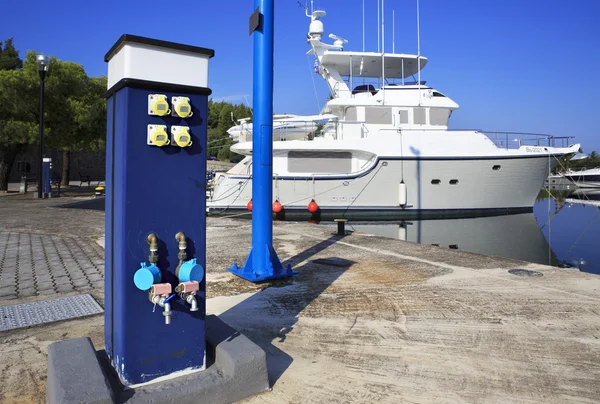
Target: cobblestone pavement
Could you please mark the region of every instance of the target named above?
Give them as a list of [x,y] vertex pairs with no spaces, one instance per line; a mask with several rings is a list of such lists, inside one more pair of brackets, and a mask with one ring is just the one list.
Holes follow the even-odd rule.
[[[31,195],[0,197],[0,301],[42,295],[99,289],[103,289],[104,265],[102,250],[93,239],[103,234],[104,212],[90,207],[91,199],[80,197],[67,197],[41,201],[32,199]],[[73,208],[63,208],[66,204]]]
[[92,239],[83,237],[71,237],[0,231],[0,300],[12,299],[40,295],[89,290],[93,288],[103,288],[104,263],[98,247]]

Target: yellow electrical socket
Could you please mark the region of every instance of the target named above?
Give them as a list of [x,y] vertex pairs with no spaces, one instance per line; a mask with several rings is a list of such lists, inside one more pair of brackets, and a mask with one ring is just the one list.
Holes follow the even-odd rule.
[[189,127],[181,126],[171,126],[171,143],[180,147],[187,147],[192,145],[191,136],[189,132]]
[[167,100],[167,96],[162,94],[149,94],[148,97],[148,115],[164,116],[172,113]]
[[154,146],[162,147],[170,144],[170,140],[167,131],[166,125],[148,125],[147,132],[147,144]]
[[171,100],[173,107],[173,111],[172,115],[177,116],[181,118],[190,118],[193,114],[192,109],[190,104],[190,100],[188,97],[180,96],[174,96]]

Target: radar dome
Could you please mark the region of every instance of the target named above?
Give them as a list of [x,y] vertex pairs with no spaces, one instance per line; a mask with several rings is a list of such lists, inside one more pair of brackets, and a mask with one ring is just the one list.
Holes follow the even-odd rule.
[[318,20],[314,20],[310,23],[309,30],[309,35],[314,36],[322,36],[324,32],[324,26],[322,21]]

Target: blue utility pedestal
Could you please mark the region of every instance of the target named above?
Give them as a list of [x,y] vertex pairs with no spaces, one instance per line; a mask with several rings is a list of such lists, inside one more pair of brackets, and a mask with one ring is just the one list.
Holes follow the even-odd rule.
[[[206,348],[205,327],[205,297],[206,159],[208,96],[212,93],[208,86],[208,62],[215,52],[209,49],[123,34],[104,58],[108,65],[108,99],[106,179],[105,294],[105,350],[114,369],[125,386],[139,385],[179,372],[183,374],[204,369]],[[180,280],[176,274],[181,266],[187,267],[185,280]],[[185,281],[187,286],[177,289]]]
[[51,195],[51,174],[52,162],[51,158],[43,158],[42,167],[42,198],[49,198]]
[[215,316],[206,316],[205,298],[206,200],[206,161],[208,96],[212,92],[207,86],[209,60],[215,52],[208,49],[128,35],[123,35],[104,58],[109,63],[107,115],[105,229],[105,355],[97,353],[89,338],[79,338],[51,343],[48,348],[48,374],[46,386],[47,404],[152,403],[157,402],[227,404],[269,389],[266,354],[262,348]]

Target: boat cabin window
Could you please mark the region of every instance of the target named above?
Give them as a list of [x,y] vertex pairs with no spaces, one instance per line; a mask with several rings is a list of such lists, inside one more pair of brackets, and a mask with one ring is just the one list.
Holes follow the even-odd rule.
[[433,93],[433,97],[446,97],[446,96],[439,92],[435,91]]
[[450,110],[446,108],[430,108],[430,125],[447,126],[448,124],[449,117],[450,113]]
[[345,111],[345,119],[346,121],[355,122],[357,121],[357,114],[356,107],[347,107]]
[[352,152],[343,152],[307,151],[290,151],[288,154],[288,171],[291,173],[308,173],[319,174],[323,173],[332,174],[343,174],[351,172]]
[[425,125],[426,123],[426,109],[424,108],[414,108],[413,111],[413,124],[418,125]]
[[365,123],[370,124],[385,124],[389,125],[392,124],[392,109],[388,107],[365,107]]
[[378,92],[372,84],[367,84],[365,85],[360,85],[356,86],[352,92],[352,94],[362,93],[365,92],[369,92],[373,95],[374,95]]
[[408,110],[400,110],[399,113],[400,124],[408,124]]

